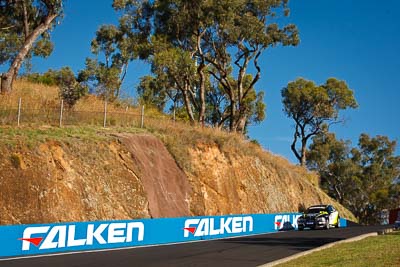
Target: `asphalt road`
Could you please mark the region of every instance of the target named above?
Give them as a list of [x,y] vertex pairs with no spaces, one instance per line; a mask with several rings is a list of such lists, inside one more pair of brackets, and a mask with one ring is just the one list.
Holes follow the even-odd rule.
[[328,243],[345,239],[372,232],[375,232],[383,228],[379,226],[372,227],[353,227],[337,229],[308,231],[293,231],[247,237],[173,245],[141,248],[135,248],[123,250],[108,251],[41,257],[25,259],[17,259],[4,261],[0,261],[0,266],[7,266],[20,267],[24,266],[35,267],[60,267],[64,266],[83,267],[91,266],[96,267],[101,267],[164,266],[227,266],[231,267],[240,266],[256,266],[289,256],[300,252],[318,247]]

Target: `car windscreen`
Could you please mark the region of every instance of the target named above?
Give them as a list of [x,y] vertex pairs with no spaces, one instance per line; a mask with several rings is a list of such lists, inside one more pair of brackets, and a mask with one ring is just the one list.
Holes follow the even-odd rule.
[[324,209],[326,208],[309,208],[306,213],[308,214],[312,214],[319,213],[327,210]]

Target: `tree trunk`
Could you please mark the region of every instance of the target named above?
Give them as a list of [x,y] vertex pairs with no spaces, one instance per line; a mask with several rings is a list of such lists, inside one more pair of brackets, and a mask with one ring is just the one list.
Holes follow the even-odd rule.
[[235,100],[231,99],[230,102],[231,100],[230,106],[231,110],[230,111],[230,122],[229,126],[230,132],[235,132],[235,125],[236,109],[236,104]]
[[236,131],[242,134],[245,134],[247,119],[248,119],[246,114],[240,114],[240,117],[236,124]]
[[28,54],[37,38],[47,30],[50,26],[53,21],[59,14],[49,14],[46,18],[38,27],[34,29],[30,35],[25,38],[24,44],[19,52],[13,61],[8,71],[2,76],[1,91],[2,94],[9,93],[12,89],[12,85],[25,58]]
[[202,62],[198,70],[198,72],[200,79],[200,93],[199,91],[200,99],[200,107],[199,118],[199,122],[204,128],[205,122],[206,104],[205,93],[206,89],[204,88],[206,87],[205,80],[206,80],[204,72],[205,65]]
[[301,166],[306,166],[306,156],[307,146],[306,148],[307,144],[307,140],[303,139],[302,140],[301,155],[301,160],[300,162]]
[[[205,63],[205,59],[201,45],[202,36],[204,36],[205,32],[205,31],[201,32],[200,29],[197,33],[197,42],[196,40],[197,52],[199,53],[199,57],[201,60],[201,62],[197,69],[198,74],[200,78],[200,85],[199,92],[200,100],[199,121],[199,122],[203,128],[205,125],[206,102],[206,77],[204,71],[206,67]],[[197,55],[196,58],[196,64],[197,62]]]
[[182,93],[184,97],[184,101],[187,112],[188,113],[191,124],[194,124],[195,122],[195,120],[191,105],[191,104],[188,93],[188,84],[185,84],[185,87],[183,91],[182,89]]
[[299,133],[298,134],[299,128],[299,126],[296,122],[296,127],[293,141],[291,145],[291,149],[295,156],[299,161],[301,164],[301,157],[298,152],[296,148],[296,144],[298,139]]

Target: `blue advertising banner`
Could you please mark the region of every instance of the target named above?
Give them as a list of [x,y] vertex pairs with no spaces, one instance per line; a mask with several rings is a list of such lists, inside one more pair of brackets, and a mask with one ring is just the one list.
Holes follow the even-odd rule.
[[[297,228],[297,218],[302,214],[298,213],[283,213],[279,214],[266,214],[196,217],[152,219],[116,221],[83,222],[51,224],[0,226],[0,257],[15,257],[29,255],[95,250],[154,245],[202,240],[216,239],[269,233],[281,230],[288,230]],[[341,220],[341,226],[345,226],[345,220]]]

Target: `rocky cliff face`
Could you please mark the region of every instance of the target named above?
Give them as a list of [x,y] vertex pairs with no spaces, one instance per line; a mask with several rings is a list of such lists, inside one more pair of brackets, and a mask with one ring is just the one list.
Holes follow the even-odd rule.
[[[306,179],[307,172],[297,167],[282,163],[277,165],[271,164],[266,164],[260,158],[237,154],[227,156],[221,152],[217,146],[200,146],[190,150],[192,166],[194,171],[189,177],[194,191],[191,207],[194,214],[216,214],[273,213],[287,211],[295,211],[313,204],[326,203],[332,203],[331,199]],[[277,161],[282,160],[277,157]]]
[[[328,197],[304,177],[308,173],[286,163],[280,164],[281,158],[268,164],[257,156],[249,156],[238,154],[226,155],[215,145],[206,145],[199,143],[186,149],[189,165],[182,169],[176,162],[160,140],[149,134],[106,134],[101,139],[66,137],[56,141],[49,139],[28,145],[23,142],[11,145],[0,144],[0,224],[42,223],[55,222],[126,219],[156,217],[175,217],[193,215],[208,215],[297,211],[300,206],[321,203],[333,203]],[[339,207],[347,217],[352,217],[350,213]]]

